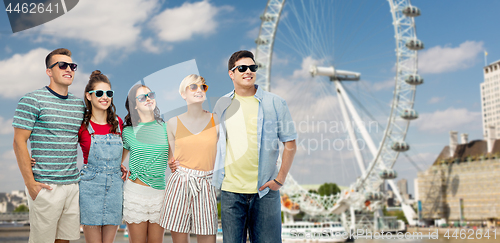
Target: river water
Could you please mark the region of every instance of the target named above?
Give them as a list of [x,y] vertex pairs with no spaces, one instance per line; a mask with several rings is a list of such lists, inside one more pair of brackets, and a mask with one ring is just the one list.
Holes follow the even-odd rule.
[[[500,235],[496,235],[490,232],[488,235],[489,239],[485,237],[486,235],[484,232],[480,234],[467,234],[467,230],[460,232],[460,230],[450,229],[449,232],[445,232],[441,234],[438,234],[434,231],[423,231],[423,234],[417,234],[408,232],[406,235],[399,235],[399,240],[397,235],[391,235],[390,237],[387,235],[382,236],[378,235],[373,235],[367,239],[366,236],[357,237],[353,242],[362,243],[400,242],[409,243],[436,243],[440,242],[453,243],[471,243],[500,242]],[[0,232],[0,242],[5,243],[23,243],[28,242],[29,228],[20,229],[11,228],[11,230],[1,229]],[[123,232],[119,231],[114,242],[121,243],[127,243],[129,238],[124,236]],[[172,243],[170,235],[166,234],[163,242],[168,243]],[[80,240],[70,242],[84,243],[85,241],[82,233]],[[316,242],[314,241],[305,241],[307,240],[299,241],[295,240],[296,243],[307,242]],[[196,236],[191,237],[191,242],[196,242]],[[452,235],[456,232],[455,236]]]

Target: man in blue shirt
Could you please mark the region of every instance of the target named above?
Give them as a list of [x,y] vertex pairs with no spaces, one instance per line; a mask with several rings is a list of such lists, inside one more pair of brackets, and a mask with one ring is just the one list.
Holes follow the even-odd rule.
[[[219,132],[219,139],[213,177],[213,186],[222,189],[221,200],[222,224],[224,242],[237,243],[245,242],[248,229],[251,242],[281,242],[281,210],[279,190],[285,181],[296,151],[296,143],[297,133],[285,100],[274,94],[265,91],[255,84],[257,67],[252,52],[242,50],[234,53],[228,61],[228,73],[234,84],[234,90],[217,101],[214,111],[218,116],[221,122]],[[281,166],[278,171],[279,142],[284,144]]]

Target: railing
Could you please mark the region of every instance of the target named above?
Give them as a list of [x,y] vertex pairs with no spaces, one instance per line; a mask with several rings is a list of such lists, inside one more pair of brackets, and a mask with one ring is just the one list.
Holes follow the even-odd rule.
[[5,221],[9,222],[14,221],[25,221],[29,220],[29,213],[25,212],[26,213],[0,213],[0,222]]

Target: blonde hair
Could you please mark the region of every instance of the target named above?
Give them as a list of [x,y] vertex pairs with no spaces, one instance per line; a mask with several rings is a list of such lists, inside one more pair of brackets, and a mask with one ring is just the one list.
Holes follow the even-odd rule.
[[206,82],[204,78],[198,75],[194,74],[190,74],[183,79],[179,87],[179,92],[181,95],[185,92],[186,88],[187,87],[192,84],[200,83],[202,84],[206,84]]

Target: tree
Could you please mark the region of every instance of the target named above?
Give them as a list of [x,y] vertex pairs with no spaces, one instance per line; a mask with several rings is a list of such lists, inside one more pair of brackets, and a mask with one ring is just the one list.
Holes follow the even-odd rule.
[[29,208],[26,205],[22,204],[20,205],[16,208],[15,208],[13,212],[17,213],[28,212],[29,212]]
[[318,190],[318,194],[319,194],[323,196],[327,196],[336,194],[341,192],[341,189],[336,185],[338,184],[332,183],[325,183],[319,187]]

